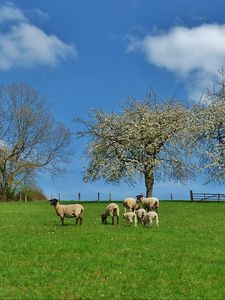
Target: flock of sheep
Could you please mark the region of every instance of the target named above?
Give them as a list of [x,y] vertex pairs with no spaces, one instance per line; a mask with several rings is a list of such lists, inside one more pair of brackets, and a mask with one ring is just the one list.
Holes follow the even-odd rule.
[[[158,228],[159,222],[158,215],[159,201],[157,198],[153,197],[146,198],[142,195],[137,195],[136,199],[132,198],[126,198],[123,203],[124,209],[123,217],[126,221],[128,225],[134,224],[135,227],[138,223],[146,225],[147,224],[152,225],[154,222]],[[83,206],[79,204],[63,205],[59,203],[59,200],[54,198],[50,200],[52,206],[53,205],[58,216],[60,217],[62,225],[64,225],[64,218],[66,217],[71,218],[75,218],[76,220],[75,224],[77,225],[78,223],[82,224],[83,218],[83,214],[84,210]],[[101,214],[102,223],[107,223],[107,217],[112,216],[112,223],[114,226],[116,218],[117,225],[119,221],[120,212],[118,204],[114,203],[110,203],[105,209],[104,213]]]

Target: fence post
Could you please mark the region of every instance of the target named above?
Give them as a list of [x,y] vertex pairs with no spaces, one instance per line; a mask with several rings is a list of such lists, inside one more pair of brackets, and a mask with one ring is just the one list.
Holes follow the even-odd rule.
[[81,199],[81,194],[82,193],[78,192],[78,198],[79,202]]
[[19,201],[21,204],[22,200],[22,194],[20,192],[19,197]]
[[99,203],[100,201],[100,192],[98,192],[97,197]]
[[173,195],[174,194],[170,193],[170,200],[173,201]]
[[193,192],[194,191],[190,190],[190,201],[194,202],[192,201],[194,201],[193,195]]
[[218,202],[220,202],[220,192],[218,195]]
[[58,193],[58,199],[61,200],[60,197],[60,193]]
[[24,198],[25,196],[24,200],[26,204],[27,201],[27,195],[25,192]]
[[110,192],[109,194],[109,202],[111,202],[112,201],[111,194]]

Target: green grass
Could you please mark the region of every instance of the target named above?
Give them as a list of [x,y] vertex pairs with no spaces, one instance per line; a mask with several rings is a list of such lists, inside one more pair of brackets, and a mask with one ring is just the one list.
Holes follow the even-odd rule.
[[0,204],[0,299],[225,299],[225,203],[198,203],[176,202],[161,202],[159,219],[160,223],[159,231],[156,227],[149,228],[139,225],[137,228],[126,226],[120,217],[120,226],[101,225],[99,215],[103,210],[107,203],[84,203],[84,222],[82,226],[74,226],[74,219],[65,219],[65,226],[60,226],[60,219],[48,202],[19,204],[15,203]]

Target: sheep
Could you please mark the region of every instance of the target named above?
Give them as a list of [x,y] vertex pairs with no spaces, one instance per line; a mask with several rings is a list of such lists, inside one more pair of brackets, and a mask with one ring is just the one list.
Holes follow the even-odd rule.
[[129,211],[131,212],[123,213],[123,218],[126,219],[127,225],[131,225],[133,222],[136,228],[137,225],[137,219],[136,214],[137,213],[133,212]]
[[159,224],[158,214],[154,211],[151,211],[147,213],[146,213],[144,217],[144,225],[148,224],[152,225],[153,222],[155,222],[158,228]]
[[105,209],[105,212],[100,215],[102,219],[102,223],[105,224],[107,224],[107,217],[110,216],[112,217],[112,225],[114,225],[114,218],[115,216],[117,220],[117,224],[119,224],[119,207],[118,205],[114,203],[110,203]]
[[157,212],[158,212],[159,204],[159,199],[154,197],[151,197],[145,198],[142,193],[141,195],[137,195],[136,198],[137,198],[137,202],[141,202],[144,209],[148,210],[146,211],[151,211],[153,210]]
[[139,223],[143,224],[145,215],[146,213],[145,209],[141,208],[137,210],[136,210],[135,214],[136,213],[138,223]]
[[71,218],[75,218],[76,220],[75,225],[79,224],[78,223],[78,221],[80,221],[80,225],[82,225],[84,208],[83,207],[83,206],[79,204],[63,205],[59,204],[59,200],[54,198],[50,200],[52,206],[54,206],[56,213],[61,219],[61,222],[63,226],[64,224],[64,218],[66,217]]
[[137,200],[133,198],[125,198],[123,204],[124,208],[124,212],[126,213],[126,209],[129,209],[129,211],[133,211],[139,208],[140,208],[140,206],[138,202],[137,204]]

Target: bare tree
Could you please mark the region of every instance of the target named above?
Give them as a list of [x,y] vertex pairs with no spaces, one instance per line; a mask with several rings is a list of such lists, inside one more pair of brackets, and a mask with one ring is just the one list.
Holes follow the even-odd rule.
[[150,98],[143,102],[131,100],[121,113],[113,113],[109,114],[99,111],[95,111],[91,116],[91,120],[87,121],[79,119],[75,119],[84,125],[85,130],[77,132],[78,137],[89,136],[90,142],[86,148],[85,153],[89,159],[87,168],[84,177],[84,181],[91,181],[103,179],[107,182],[119,183],[122,179],[130,184],[134,184],[138,180],[144,177],[147,196],[151,196],[155,179],[166,180],[184,181],[190,176],[190,164],[188,164],[182,148],[180,147],[179,142],[181,137],[180,133],[186,125],[186,120],[189,116],[189,110],[181,103],[170,101],[156,103],[153,93]]
[[71,136],[71,132],[62,124],[56,122],[53,117],[46,101],[38,92],[28,85],[20,83],[0,87],[0,100],[2,111],[0,118],[0,126],[1,130],[0,137],[0,195],[2,200],[6,200],[7,194],[10,190],[11,195],[16,191],[17,187],[29,177],[41,170],[46,169],[51,172],[58,172],[63,168],[63,163],[67,161],[71,154],[70,148]]

